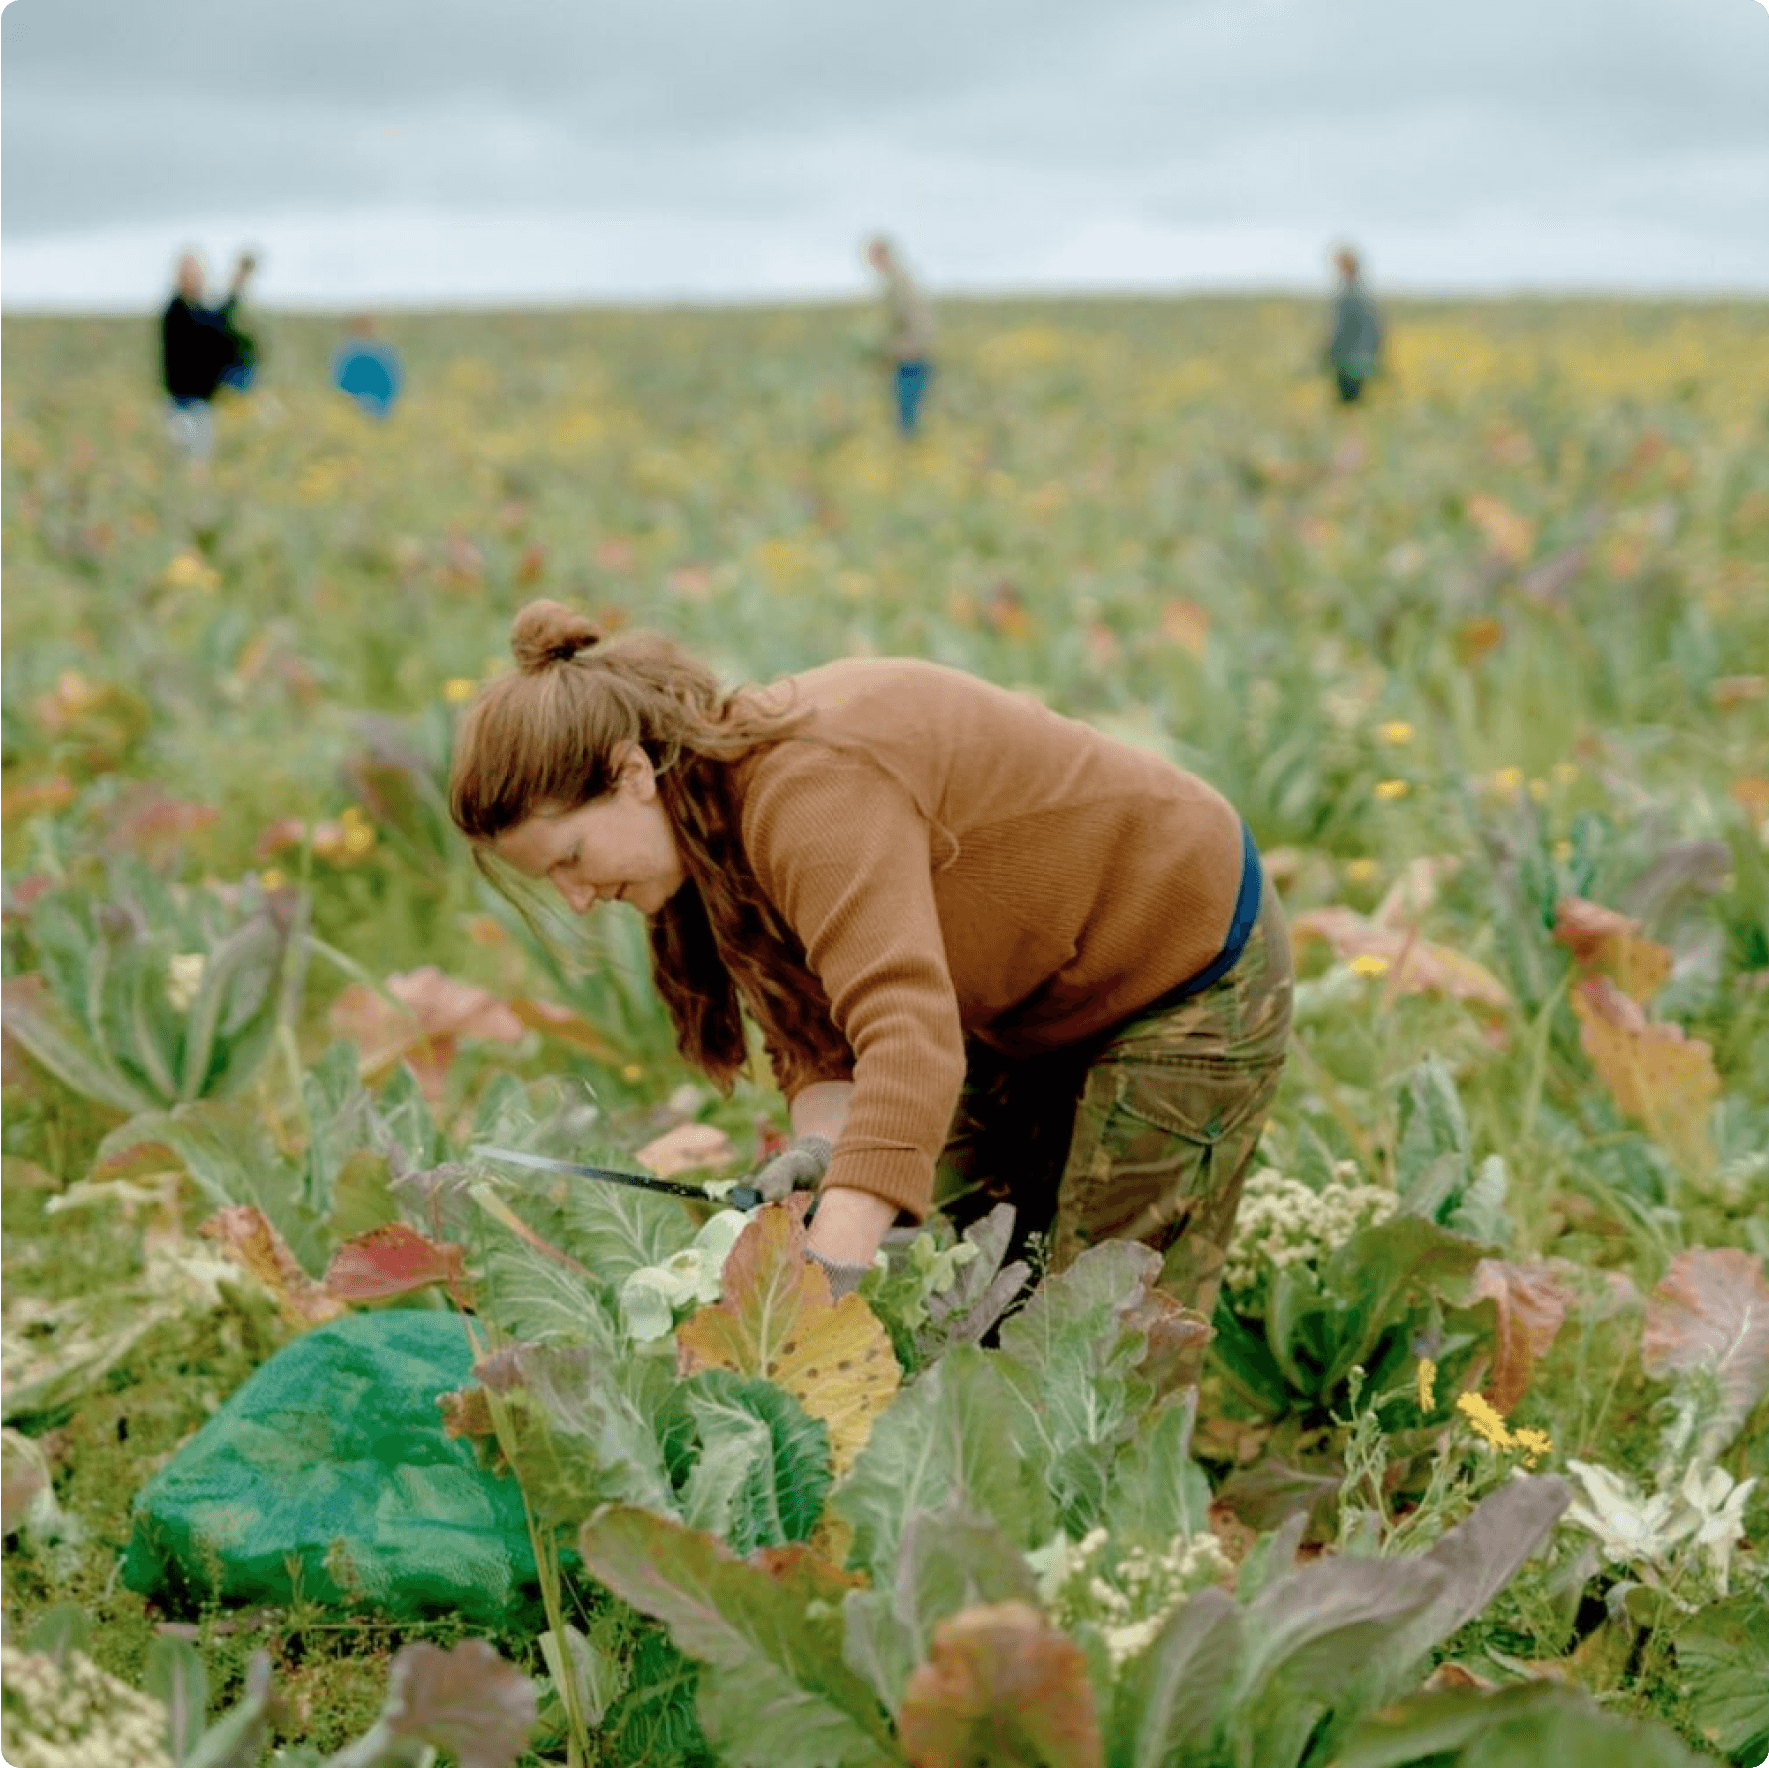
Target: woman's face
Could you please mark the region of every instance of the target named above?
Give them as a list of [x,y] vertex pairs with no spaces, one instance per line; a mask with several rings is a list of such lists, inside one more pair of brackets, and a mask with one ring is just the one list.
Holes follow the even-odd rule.
[[569,810],[545,806],[489,841],[489,848],[522,874],[537,880],[550,880],[572,912],[583,915],[605,900],[627,901],[649,916],[659,912],[686,880],[672,825],[657,791],[655,774],[648,757],[636,745],[625,752],[613,791]]

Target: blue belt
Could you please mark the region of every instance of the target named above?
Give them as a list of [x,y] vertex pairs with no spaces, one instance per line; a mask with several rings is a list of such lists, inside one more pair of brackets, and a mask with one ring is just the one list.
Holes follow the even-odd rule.
[[1217,956],[1201,970],[1140,1011],[1139,1016],[1203,991],[1222,978],[1237,962],[1247,943],[1258,915],[1263,892],[1263,875],[1257,848],[1250,830],[1243,822],[1243,871],[1228,934]]

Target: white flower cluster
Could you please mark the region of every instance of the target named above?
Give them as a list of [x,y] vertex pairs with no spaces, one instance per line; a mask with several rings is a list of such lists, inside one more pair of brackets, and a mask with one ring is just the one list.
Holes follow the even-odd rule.
[[1075,1543],[1062,1536],[1028,1557],[1039,1575],[1039,1595],[1051,1617],[1067,1629],[1089,1622],[1098,1628],[1115,1670],[1147,1648],[1170,1617],[1192,1594],[1234,1570],[1218,1539],[1211,1533],[1175,1537],[1161,1553],[1130,1547],[1108,1572],[1104,1563],[1110,1538],[1107,1529],[1097,1528]]
[[1690,1465],[1676,1484],[1646,1497],[1630,1481],[1601,1465],[1570,1459],[1566,1465],[1584,1491],[1566,1510],[1565,1521],[1593,1533],[1609,1561],[1670,1572],[1681,1553],[1701,1551],[1720,1595],[1726,1594],[1732,1552],[1744,1535],[1744,1506],[1757,1480],[1736,1481],[1723,1468],[1699,1462]]
[[174,1768],[165,1747],[166,1711],[160,1703],[126,1686],[79,1653],[70,1653],[64,1665],[47,1656],[0,1645],[0,1681],[5,1686],[0,1716],[5,1758],[12,1768]]
[[176,1011],[187,1012],[194,1003],[199,993],[206,969],[206,956],[201,953],[174,954],[167,962],[166,993],[169,1003]]
[[1224,1271],[1224,1280],[1238,1311],[1255,1315],[1263,1311],[1263,1283],[1267,1269],[1302,1264],[1315,1266],[1361,1229],[1390,1217],[1397,1203],[1392,1191],[1355,1182],[1356,1162],[1343,1161],[1335,1169],[1339,1176],[1318,1192],[1267,1167],[1254,1172],[1246,1182]]
[[674,1329],[676,1309],[715,1302],[720,1298],[723,1266],[750,1218],[740,1210],[723,1210],[707,1220],[691,1244],[662,1263],[633,1271],[624,1281],[619,1296],[623,1322],[630,1337],[644,1343],[665,1337]]

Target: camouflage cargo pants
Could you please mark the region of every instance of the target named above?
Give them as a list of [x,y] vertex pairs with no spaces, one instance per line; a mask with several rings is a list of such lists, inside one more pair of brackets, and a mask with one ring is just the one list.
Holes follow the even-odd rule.
[[1016,1249],[1041,1236],[1051,1269],[1062,1269],[1090,1245],[1112,1238],[1139,1239],[1164,1255],[1161,1288],[1208,1316],[1214,1302],[1245,1178],[1278,1085],[1291,1019],[1292,972],[1288,931],[1269,881],[1248,943],[1228,975],[1197,994],[1131,1020],[1086,1047],[1015,1062],[973,1044],[967,1079],[937,1178],[936,1203],[961,1227],[1004,1199],[1016,1205]]

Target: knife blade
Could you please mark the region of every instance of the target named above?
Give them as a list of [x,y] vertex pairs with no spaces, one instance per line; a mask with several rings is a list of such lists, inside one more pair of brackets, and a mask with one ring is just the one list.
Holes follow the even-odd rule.
[[[601,1167],[523,1151],[481,1144],[469,1149],[470,1158],[595,1179],[651,1192],[705,1202],[721,1202],[703,1188],[659,1178],[651,1175]],[[752,1185],[738,1183],[729,1191],[723,1201],[726,1206],[746,1211],[763,1203],[761,1192]]]

